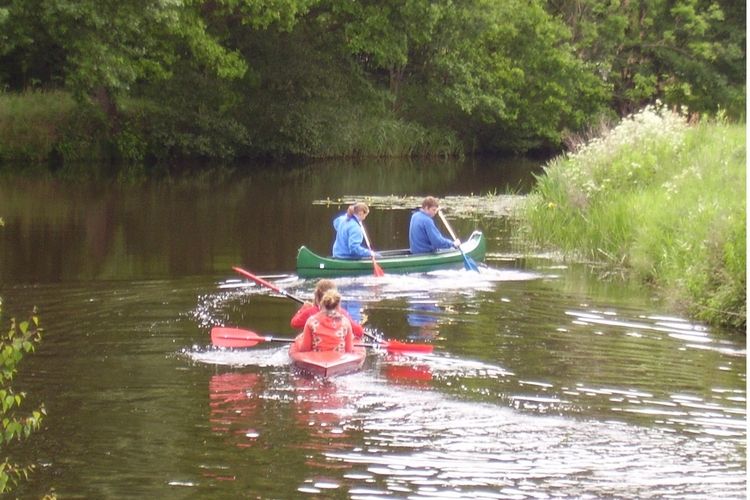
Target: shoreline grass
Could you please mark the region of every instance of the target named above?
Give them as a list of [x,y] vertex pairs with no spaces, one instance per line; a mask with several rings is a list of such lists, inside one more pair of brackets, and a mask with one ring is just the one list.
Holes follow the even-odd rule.
[[363,109],[356,103],[347,107],[338,102],[321,103],[306,115],[310,119],[268,129],[251,116],[221,117],[212,115],[207,123],[181,112],[144,99],[129,99],[122,103],[117,127],[111,127],[104,116],[94,108],[76,103],[69,93],[63,91],[0,93],[0,164],[45,164],[55,168],[79,162],[95,161],[118,165],[157,163],[194,159],[230,161],[268,158],[392,158],[401,157],[424,158],[461,158],[465,149],[452,131],[428,127],[396,117],[385,108]]
[[44,162],[48,161],[62,138],[66,123],[76,106],[70,94],[58,91],[43,92],[33,91],[22,94],[0,93],[0,161],[15,161]]
[[746,321],[746,125],[726,123],[720,119],[688,125],[684,115],[659,107],[649,107],[625,119],[614,128],[587,142],[572,153],[558,157],[548,163],[522,209],[521,238],[525,245],[558,249],[569,258],[601,262],[654,287],[662,297],[702,321],[744,331]]

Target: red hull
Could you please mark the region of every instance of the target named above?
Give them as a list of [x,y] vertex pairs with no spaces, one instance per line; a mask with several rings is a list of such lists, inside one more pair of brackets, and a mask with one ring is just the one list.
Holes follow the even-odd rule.
[[327,351],[315,352],[311,351],[299,352],[295,349],[295,344],[291,344],[289,351],[289,355],[292,360],[294,365],[299,369],[317,376],[326,377],[330,377],[354,372],[359,370],[363,365],[366,355],[365,348],[359,347],[355,347],[353,352],[347,353],[343,353],[335,351]]

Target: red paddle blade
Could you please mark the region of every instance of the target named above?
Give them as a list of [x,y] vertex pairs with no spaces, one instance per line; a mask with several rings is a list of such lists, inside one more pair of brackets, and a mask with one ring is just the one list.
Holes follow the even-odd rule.
[[390,380],[415,383],[424,382],[432,380],[432,374],[430,369],[428,366],[420,365],[394,365],[390,364],[385,367],[386,377]]
[[267,340],[263,337],[251,331],[237,328],[225,327],[213,327],[211,331],[211,339],[213,344],[220,347],[251,347]]
[[406,352],[419,353],[429,353],[433,352],[433,346],[428,344],[405,343],[392,340],[385,340],[381,345],[390,353]]
[[377,277],[383,277],[385,274],[383,270],[379,264],[375,261],[374,257],[373,256],[373,261],[374,275]]

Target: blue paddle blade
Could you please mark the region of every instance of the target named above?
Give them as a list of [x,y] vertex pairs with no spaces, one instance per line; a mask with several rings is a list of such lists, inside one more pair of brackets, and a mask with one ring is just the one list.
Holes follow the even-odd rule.
[[468,270],[477,271],[475,272],[480,272],[478,267],[475,261],[470,257],[464,253],[462,251],[462,254],[464,258],[465,268]]

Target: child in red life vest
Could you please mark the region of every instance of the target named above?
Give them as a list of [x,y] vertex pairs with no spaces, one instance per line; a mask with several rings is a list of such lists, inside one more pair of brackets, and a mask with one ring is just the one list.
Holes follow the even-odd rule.
[[330,289],[323,294],[321,301],[321,310],[309,318],[306,323],[302,334],[297,337],[296,342],[298,351],[329,351],[352,352],[354,343],[354,337],[351,323],[341,312],[339,307],[341,296],[335,289]]
[[[324,293],[330,289],[337,290],[333,281],[328,279],[322,279],[317,283],[314,295],[314,303],[312,304],[305,302],[295,314],[290,321],[290,325],[296,329],[300,329],[304,327],[309,318],[321,310],[321,301]],[[350,321],[355,339],[362,339],[364,332],[363,327],[352,319],[347,311],[340,307],[338,311]]]

